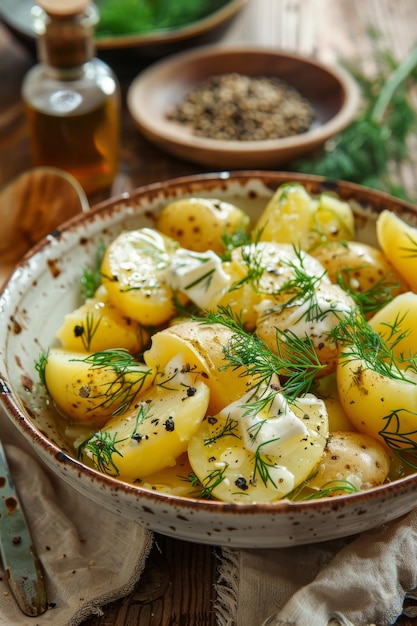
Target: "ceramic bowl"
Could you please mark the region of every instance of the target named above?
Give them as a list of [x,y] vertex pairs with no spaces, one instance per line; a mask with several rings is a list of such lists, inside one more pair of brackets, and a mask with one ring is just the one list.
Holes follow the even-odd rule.
[[[320,148],[326,141],[347,126],[355,116],[359,102],[359,92],[355,81],[342,68],[326,65],[309,57],[259,46],[218,46],[201,46],[193,51],[183,52],[153,64],[134,79],[128,91],[127,101],[130,112],[138,128],[145,137],[162,149],[178,157],[214,168],[237,169],[275,168]],[[170,119],[169,114],[191,90],[212,76],[233,72],[254,77],[265,76],[278,78],[296,89],[310,104],[314,112],[314,122],[308,131],[289,137],[256,141],[237,141],[210,139],[194,135],[191,128]]]
[[[127,55],[154,59],[159,58],[191,46],[206,44],[216,41],[221,38],[246,4],[248,0],[231,0],[223,2],[223,6],[201,19],[176,28],[156,30],[145,33],[133,33],[120,35],[110,34],[96,38],[96,46],[98,53],[111,60],[122,58],[126,59]],[[0,0],[0,17],[10,30],[21,42],[32,50],[35,50],[35,37],[32,25],[31,9],[35,4],[34,0]],[[100,0],[96,2],[100,11]]]
[[79,279],[83,267],[92,264],[99,245],[110,241],[124,229],[155,225],[156,215],[168,201],[194,195],[227,199],[239,204],[255,219],[275,189],[283,182],[301,181],[312,194],[327,190],[336,191],[342,198],[355,200],[359,240],[376,244],[375,223],[378,212],[384,209],[393,210],[416,226],[417,216],[412,206],[383,194],[351,184],[328,182],[322,178],[286,173],[237,172],[193,176],[151,185],[105,202],[80,217],[76,217],[39,244],[19,263],[0,295],[0,405],[33,449],[51,470],[87,497],[123,517],[132,519],[155,531],[187,540],[217,545],[252,548],[269,548],[311,543],[355,534],[402,516],[416,506],[417,474],[364,492],[305,502],[280,501],[270,504],[229,504],[216,501],[200,501],[149,491],[138,486],[122,482],[93,470],[79,462],[63,435],[57,419],[39,387],[35,361],[54,341],[54,336],[65,315],[79,304]]

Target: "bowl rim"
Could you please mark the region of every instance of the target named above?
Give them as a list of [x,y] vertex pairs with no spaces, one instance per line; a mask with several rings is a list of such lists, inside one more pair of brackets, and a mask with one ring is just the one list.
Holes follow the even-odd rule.
[[[99,51],[133,47],[137,48],[144,47],[150,44],[165,44],[179,42],[184,39],[205,34],[230,19],[241,10],[242,10],[249,0],[228,0],[223,6],[202,18],[191,23],[171,28],[157,30],[146,33],[116,34],[105,36],[95,36],[94,41],[95,47]],[[30,10],[27,20],[18,19],[13,11],[16,6],[9,0],[3,7],[3,0],[0,0],[0,21],[29,41],[35,44],[36,36],[30,25]],[[32,5],[36,3],[33,0]]]
[[[348,71],[336,64],[331,64],[303,54],[261,44],[225,44],[204,45],[174,54],[155,62],[136,76],[129,86],[126,98],[129,111],[138,128],[144,133],[191,150],[195,149],[213,152],[223,152],[245,154],[275,152],[298,147],[318,141],[324,141],[339,132],[351,121],[358,110],[360,101],[360,88]],[[209,59],[226,57],[238,54],[242,54],[272,57],[278,59],[288,59],[318,70],[334,78],[341,90],[343,100],[340,108],[329,120],[300,134],[276,139],[268,139],[255,141],[219,140],[201,137],[185,132],[181,132],[181,125],[164,120],[163,128],[160,124],[161,116],[149,117],[145,115],[140,104],[150,91],[149,84],[157,73],[164,70],[174,78],[181,73],[181,68],[194,60],[202,62]],[[154,83],[151,90],[155,89]]]
[[[7,336],[0,339],[0,404],[8,418],[28,441],[36,443],[34,447],[37,455],[48,457],[61,467],[64,473],[70,472],[75,476],[84,475],[87,480],[113,492],[121,492],[126,496],[134,495],[140,500],[161,504],[167,501],[183,509],[229,514],[252,515],[258,513],[274,515],[307,511],[313,507],[317,512],[343,507],[346,501],[353,501],[359,507],[379,498],[381,492],[388,497],[391,493],[416,491],[417,483],[417,472],[391,482],[355,493],[303,501],[291,501],[284,498],[271,503],[231,503],[214,500],[208,501],[152,491],[107,475],[87,466],[65,452],[56,444],[48,439],[22,411],[7,382],[7,367],[6,358]],[[286,181],[310,182],[334,190],[337,186],[345,192],[371,193],[374,198],[386,203],[393,201],[407,210],[416,213],[417,209],[412,203],[396,198],[385,192],[371,189],[355,183],[331,180],[321,176],[283,171],[253,170],[210,172],[173,178],[141,186],[98,203],[88,213],[80,213],[61,225],[59,229],[61,234],[66,230],[81,229],[89,221],[94,222],[94,216],[99,213],[105,215],[111,207],[119,214],[131,199],[154,195],[158,192],[195,183],[200,184],[220,183],[225,180],[235,181],[257,179],[268,186],[271,180],[277,186]],[[21,260],[0,290],[0,310],[4,316],[5,303],[20,289],[13,289],[14,283],[23,287],[36,281],[36,275],[30,273],[25,277],[23,270],[35,256],[39,255],[47,257],[49,249],[57,244],[58,232],[54,237],[46,237],[33,247]],[[64,249],[72,249],[76,244],[72,238],[64,240]]]
[[113,35],[109,36],[100,36],[95,38],[95,45],[98,50],[103,49],[107,50],[128,47],[139,47],[154,43],[158,43],[165,44],[170,42],[174,43],[193,36],[203,35],[223,23],[230,19],[241,10],[242,10],[249,0],[229,0],[223,6],[206,16],[200,19],[188,24],[171,28],[157,30],[147,33]]

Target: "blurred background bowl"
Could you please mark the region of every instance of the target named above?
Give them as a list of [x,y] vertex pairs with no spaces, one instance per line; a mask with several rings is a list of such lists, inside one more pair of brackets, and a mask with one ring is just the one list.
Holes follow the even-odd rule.
[[[339,66],[331,66],[299,54],[250,45],[231,46],[211,45],[180,53],[155,63],[142,72],[133,80],[127,95],[128,106],[135,123],[142,134],[161,149],[181,158],[215,168],[238,169],[274,168],[316,150],[351,122],[357,111],[360,98],[358,86],[350,75]],[[254,77],[275,77],[294,88],[310,103],[314,113],[314,121],[308,131],[293,136],[259,141],[232,141],[206,138],[194,135],[191,128],[168,118],[169,112],[179,105],[190,91],[211,77],[233,72]]]
[[55,333],[62,323],[65,315],[81,304],[80,278],[85,267],[94,267],[97,250],[124,230],[145,227],[154,227],[158,214],[167,203],[183,197],[205,197],[231,201],[246,210],[254,223],[277,187],[286,182],[301,182],[311,194],[334,192],[343,199],[351,201],[357,220],[356,239],[375,246],[376,239],[375,223],[380,210],[389,209],[416,226],[417,221],[416,207],[385,194],[349,183],[327,181],[323,178],[284,172],[223,172],[193,176],[152,184],[109,200],[68,222],[60,231],[60,236],[47,238],[19,263],[0,295],[0,405],[34,451],[53,472],[86,496],[106,508],[156,531],[181,539],[231,547],[272,548],[322,541],[356,534],[399,517],[416,507],[417,473],[368,490],[352,494],[297,502],[285,500],[270,503],[234,504],[181,497],[146,489],[137,484],[129,484],[94,470],[81,463],[74,448],[65,436],[65,423],[53,408],[40,385],[36,364],[41,354],[56,344]]
[[[173,27],[157,25],[153,29],[144,24],[143,29],[135,32],[120,32],[120,27],[115,22],[114,32],[111,31],[111,26],[104,32],[99,24],[96,35],[96,45],[99,55],[116,62],[121,58],[133,54],[141,58],[156,59],[191,46],[206,44],[217,41],[222,37],[246,4],[248,0],[216,0],[215,2],[195,3],[195,7],[203,7],[198,17],[192,20],[191,14],[183,12],[183,23],[178,23]],[[32,27],[31,9],[35,3],[33,0],[0,0],[0,18],[19,40],[27,47],[33,51],[35,50],[35,37]],[[126,11],[120,7],[120,0],[111,0],[117,9],[115,15],[126,15]],[[104,16],[104,7],[110,0],[96,0],[95,4]],[[181,8],[181,0],[169,0],[169,6]],[[159,0],[161,7],[161,13],[166,13],[165,5],[168,0]],[[158,6],[158,2],[152,2],[152,6]],[[125,24],[130,22],[125,19]]]

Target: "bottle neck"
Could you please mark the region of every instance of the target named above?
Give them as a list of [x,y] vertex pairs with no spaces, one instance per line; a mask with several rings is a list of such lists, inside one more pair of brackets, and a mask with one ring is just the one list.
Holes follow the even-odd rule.
[[82,15],[58,16],[51,16],[42,11],[38,13],[38,19],[35,18],[35,29],[38,35],[37,43],[38,57],[41,62],[51,67],[70,72],[81,66],[94,57],[95,53],[94,36],[94,29],[98,19],[97,11],[94,5],[90,5]]

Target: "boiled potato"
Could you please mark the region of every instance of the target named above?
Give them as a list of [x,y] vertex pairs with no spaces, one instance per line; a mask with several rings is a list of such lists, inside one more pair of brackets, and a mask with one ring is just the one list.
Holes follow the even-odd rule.
[[245,212],[233,204],[219,200],[194,197],[195,198],[182,199],[174,201],[165,207],[158,218],[156,226],[159,231],[179,242],[183,247],[193,251],[202,252],[209,250],[222,254],[225,250],[223,238],[225,234],[230,234],[239,230],[248,231],[249,225],[249,218]]
[[123,314],[109,298],[106,288],[103,284],[96,292],[94,298],[89,299],[77,309],[66,315],[63,324],[58,330],[56,336],[67,351],[96,352],[115,347],[124,348],[133,354],[139,354],[149,341],[149,332],[136,321]]
[[[313,292],[307,291],[302,295],[293,290],[283,290],[272,298],[264,298],[257,307],[258,317],[256,328],[257,334],[269,347],[275,353],[286,350],[284,332],[288,329],[301,339],[309,337],[312,343],[318,359],[325,367],[317,374],[323,377],[336,369],[339,353],[339,347],[331,340],[330,331],[339,324],[340,319],[349,315],[354,306],[352,299],[338,286],[321,280],[315,287]],[[291,362],[292,356],[291,343],[289,343],[288,358]],[[277,337],[277,329],[283,332]]]
[[390,468],[390,455],[385,447],[373,438],[363,433],[344,431],[330,433],[324,453],[320,461],[317,472],[308,482],[308,487],[315,490],[332,489],[326,495],[332,496],[346,493],[343,488],[351,486],[358,491],[366,490],[384,483],[388,476]]
[[413,291],[417,291],[417,228],[410,225],[400,218],[393,212],[385,210],[379,214],[376,224],[377,239],[380,246],[394,267],[409,285]]
[[108,292],[109,297],[116,307],[126,316],[144,325],[157,326],[166,322],[175,314],[174,293],[167,281],[167,274],[170,268],[171,257],[178,247],[177,243],[154,230],[147,228],[123,232],[112,241],[105,252],[101,268],[102,280]]
[[281,185],[266,206],[256,225],[255,231],[259,233],[260,241],[273,241],[291,244],[308,252],[320,244],[327,241],[352,239],[354,234],[354,217],[353,212],[349,204],[328,194],[322,194],[317,198],[313,198],[301,184],[295,182]]
[[254,396],[250,391],[246,396],[226,407],[214,417],[204,420],[190,441],[188,452],[190,463],[203,488],[203,495],[212,496],[226,502],[271,502],[284,497],[308,477],[320,461],[325,445],[328,432],[327,416],[324,403],[310,394],[289,405],[282,394],[278,393],[259,411],[256,407],[250,408],[251,404],[263,396],[263,392]]
[[350,421],[357,430],[375,438],[386,445],[402,448],[417,444],[417,375],[411,371],[406,372],[404,380],[385,375],[371,368],[366,360],[358,358],[340,359],[337,369],[337,381],[341,403]]
[[198,487],[193,484],[194,473],[188,459],[188,454],[185,452],[177,459],[175,465],[163,469],[146,477],[140,484],[141,487],[154,491],[181,497],[196,497],[199,493]]
[[389,297],[393,297],[406,290],[407,286],[404,280],[394,268],[382,251],[372,246],[357,241],[348,241],[344,242],[331,242],[323,244],[310,253],[318,260],[327,271],[329,278],[333,283],[337,283],[340,278],[349,291],[362,293],[367,291],[370,297],[375,289],[374,298],[376,307],[380,306],[381,302]]
[[417,294],[411,292],[407,292],[397,296],[390,302],[373,316],[369,321],[370,326],[387,342],[392,344],[392,352],[397,359],[414,357],[417,353]]
[[47,355],[45,367],[45,381],[48,392],[59,411],[68,419],[93,427],[100,427],[113,415],[127,409],[139,393],[147,389],[152,384],[153,376],[151,368],[140,363],[136,363],[126,357],[123,351],[111,351],[104,353],[84,354],[56,348],[51,348]]
[[153,369],[164,371],[167,364],[175,355],[180,355],[191,373],[203,377],[210,390],[210,398],[208,411],[212,414],[216,413],[226,406],[240,397],[255,384],[253,378],[247,375],[243,367],[237,369],[228,365],[224,357],[223,347],[227,345],[233,335],[232,331],[220,324],[205,325],[195,321],[183,321],[154,334],[152,338],[151,346],[144,354],[145,363]]
[[170,466],[174,466],[181,455],[186,451],[188,443],[205,415],[209,399],[209,389],[204,382],[178,370],[173,370],[168,379],[160,380],[158,385],[154,385],[141,395],[140,401],[127,414],[113,418],[99,431],[95,433],[81,445],[79,450],[83,460],[91,464],[95,468],[129,482],[141,483],[143,479]]
[[320,377],[315,380],[314,391],[315,394],[324,401],[328,415],[329,427],[329,431],[331,432],[343,430],[348,431],[354,430],[353,426],[348,418],[340,400],[337,385],[336,372],[333,372],[325,376]]
[[230,276],[231,284],[228,290],[207,309],[213,312],[220,307],[229,308],[236,319],[240,319],[242,324],[247,331],[251,331],[255,328],[257,317],[256,306],[259,302],[260,296],[254,289],[251,283],[246,280],[247,275],[239,263],[237,263],[233,260],[223,263],[223,270]]
[[317,260],[303,251],[296,251],[292,245],[273,242],[258,242],[237,248],[232,251],[230,262],[224,264],[225,271],[229,272],[232,280],[231,288],[216,302],[216,306],[229,306],[237,318],[241,318],[242,322],[248,330],[255,330],[258,314],[258,306],[265,294],[277,294],[281,288],[301,275],[306,275],[312,280],[317,280],[313,277],[322,276],[323,281],[330,282],[325,275],[325,270]]

